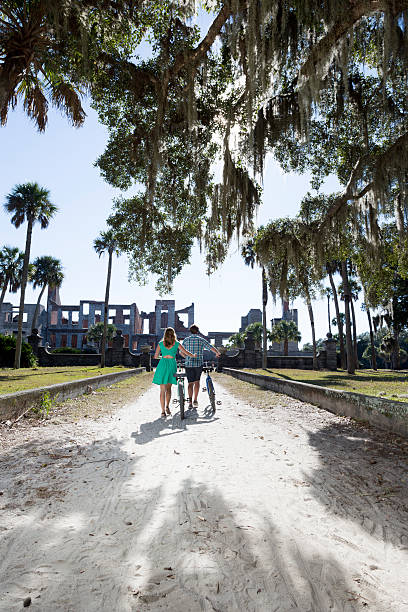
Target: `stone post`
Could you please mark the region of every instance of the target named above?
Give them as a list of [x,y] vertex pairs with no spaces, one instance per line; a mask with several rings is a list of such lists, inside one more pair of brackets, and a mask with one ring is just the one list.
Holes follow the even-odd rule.
[[336,341],[332,338],[332,334],[328,333],[327,338],[324,342],[327,358],[327,369],[334,371],[337,370],[337,360]]
[[253,335],[253,332],[248,332],[244,344],[244,367],[249,368],[257,368],[257,357],[255,347],[255,343]]
[[169,327],[173,327],[174,330],[175,328],[175,304],[174,302],[170,302],[168,305],[168,325]]
[[224,365],[225,367],[227,360],[226,354],[227,350],[225,346],[221,346],[217,348],[220,354],[220,356],[218,359],[217,368],[217,372],[221,372]]
[[141,367],[145,367],[147,372],[153,371],[152,370],[151,360],[151,356],[150,352],[151,348],[150,345],[143,345],[139,348],[141,348],[140,365]]
[[27,339],[28,342],[32,348],[34,354],[38,357],[39,352],[38,348],[41,343],[42,339],[42,337],[40,336],[37,328],[33,328],[31,335],[28,336]]
[[190,327],[194,322],[194,304],[193,302],[189,308],[188,306],[188,327]]
[[122,335],[122,330],[118,329],[116,331],[116,335],[113,339],[112,344],[112,365],[122,365],[123,359],[123,355],[124,339]]
[[155,309],[155,324],[156,322],[155,328],[155,332],[156,336],[160,336],[161,334],[161,318],[162,308],[161,304],[156,304]]

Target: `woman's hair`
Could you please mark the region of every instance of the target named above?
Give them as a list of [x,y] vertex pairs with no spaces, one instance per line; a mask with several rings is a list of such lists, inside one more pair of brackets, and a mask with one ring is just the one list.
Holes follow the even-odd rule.
[[173,345],[177,340],[176,334],[174,329],[171,327],[167,327],[164,333],[163,340],[164,344],[167,348],[173,346]]

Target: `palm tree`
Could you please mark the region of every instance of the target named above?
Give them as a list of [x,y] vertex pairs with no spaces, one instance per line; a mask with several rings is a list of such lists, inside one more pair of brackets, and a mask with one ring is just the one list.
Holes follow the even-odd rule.
[[[357,347],[357,338],[356,319],[354,305],[354,301],[357,301],[359,293],[361,290],[361,286],[357,283],[355,279],[348,277],[349,300],[351,315],[352,341],[352,350],[354,361],[354,366],[357,370],[359,367]],[[345,301],[345,296],[344,283],[339,284],[339,292],[341,299]]]
[[42,229],[46,229],[51,219],[57,211],[57,207],[50,202],[50,194],[48,190],[39,186],[37,183],[27,183],[16,185],[11,193],[6,197],[5,210],[12,215],[11,222],[17,229],[27,220],[27,229],[21,285],[20,302],[18,320],[18,331],[16,341],[16,346],[14,367],[19,369],[20,365],[22,339],[22,331],[25,293],[28,277],[29,263],[33,225],[38,222]]
[[[104,330],[104,323],[98,322],[91,326],[88,331],[87,336],[88,340],[95,343],[98,347],[102,355],[104,344],[103,340]],[[112,340],[117,329],[114,324],[108,324],[106,331],[106,341]]]
[[71,10],[68,17],[66,9],[74,6],[72,0],[68,8],[66,1],[62,9],[60,0],[50,0],[43,2],[5,0],[1,3],[0,14],[0,118],[2,126],[6,123],[9,108],[15,106],[18,97],[22,97],[25,111],[36,123],[40,131],[45,130],[49,102],[66,113],[75,127],[82,125],[85,118],[85,113],[81,105],[79,83],[80,79],[77,74],[73,79],[68,74],[66,58],[62,49],[67,50],[66,42],[72,45],[74,41],[78,42],[83,34],[83,25],[86,21],[81,19],[79,11]]
[[348,374],[355,374],[355,359],[351,328],[350,305],[351,300],[352,300],[349,282],[348,269],[348,263],[344,259],[341,263],[341,273],[343,285],[345,308],[346,336],[347,369]]
[[228,342],[228,346],[232,347],[233,348],[240,348],[244,347],[245,338],[246,336],[245,332],[237,332],[229,337]]
[[101,367],[105,367],[105,355],[107,335],[109,297],[111,277],[112,263],[113,254],[115,253],[118,257],[120,252],[119,251],[113,230],[111,229],[105,232],[101,232],[98,238],[94,240],[94,250],[98,253],[99,257],[107,251],[109,257],[108,262],[108,266],[106,286],[104,308],[104,326],[101,347]]
[[[265,268],[262,265],[262,295],[263,311],[262,330],[263,328],[262,337],[262,368],[267,369],[267,335],[266,312],[266,308],[268,297],[267,277],[266,276]],[[254,240],[248,240],[242,248],[241,253],[246,265],[250,266],[253,269],[256,259],[256,253],[254,247]]]
[[42,256],[36,258],[33,262],[33,272],[30,278],[34,289],[41,287],[31,325],[32,329],[36,329],[40,304],[42,297],[47,286],[53,287],[60,287],[63,281],[64,277],[60,260],[56,259],[51,256]]
[[263,327],[263,323],[259,322],[253,322],[247,326],[244,333],[246,338],[249,331],[249,333],[251,333],[256,346],[260,347],[263,340],[264,335],[263,332],[264,331]]
[[299,342],[301,339],[301,335],[295,322],[282,319],[280,322],[273,326],[271,331],[269,333],[269,337],[272,342],[284,343],[284,348],[283,352],[284,356],[288,356],[288,345],[289,341],[295,341]]
[[339,306],[338,295],[333,276],[336,271],[337,273],[340,269],[340,265],[339,262],[331,262],[326,264],[326,270],[329,277],[330,284],[332,291],[336,314],[336,319],[338,323],[339,335],[339,341],[340,357],[341,367],[344,371],[346,368],[346,360],[344,342],[343,323],[342,319]]
[[1,288],[0,303],[0,312],[7,290],[13,293],[16,293],[20,287],[24,258],[24,254],[16,247],[12,247],[4,246],[0,252],[0,284]]
[[325,287],[322,292],[323,296],[327,297],[328,315],[328,326],[330,337],[332,336],[331,323],[330,302],[330,300],[332,296],[332,291],[330,287]]

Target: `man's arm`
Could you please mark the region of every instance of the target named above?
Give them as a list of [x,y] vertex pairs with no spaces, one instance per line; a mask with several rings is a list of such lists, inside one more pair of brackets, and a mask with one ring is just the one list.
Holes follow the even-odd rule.
[[214,353],[215,353],[218,358],[220,355],[219,351],[209,343],[206,339],[202,338],[206,347]]

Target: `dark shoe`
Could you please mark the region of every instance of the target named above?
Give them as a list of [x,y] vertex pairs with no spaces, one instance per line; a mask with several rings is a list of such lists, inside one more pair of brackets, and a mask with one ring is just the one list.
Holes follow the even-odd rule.
[[166,413],[165,412],[161,412],[161,418],[166,418]]
[[196,399],[193,403],[193,405],[196,409],[198,406],[198,402]]
[[172,414],[169,408],[169,406],[167,406],[166,409],[166,415],[171,416]]

